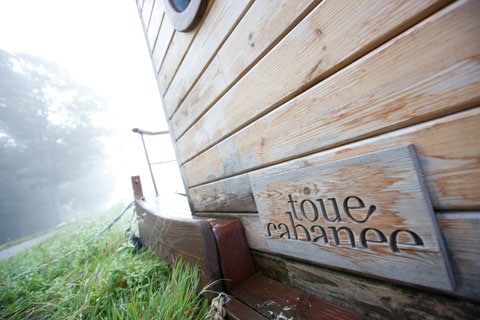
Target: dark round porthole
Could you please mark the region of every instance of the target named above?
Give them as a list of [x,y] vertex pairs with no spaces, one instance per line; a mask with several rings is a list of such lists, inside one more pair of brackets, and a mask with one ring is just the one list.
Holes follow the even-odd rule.
[[164,0],[165,11],[169,19],[176,30],[184,32],[192,30],[197,24],[200,20],[205,11],[207,4],[208,0]]
[[186,10],[191,1],[189,0],[171,0],[172,5],[177,12],[182,12]]

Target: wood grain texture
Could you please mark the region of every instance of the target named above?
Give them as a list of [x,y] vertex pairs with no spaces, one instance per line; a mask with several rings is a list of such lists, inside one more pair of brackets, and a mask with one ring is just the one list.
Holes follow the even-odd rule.
[[255,203],[251,189],[249,180],[247,175],[242,175],[242,176],[230,179],[222,180],[216,183],[208,184],[190,189],[191,197],[195,212],[204,212],[208,211],[219,212],[257,212]]
[[246,320],[244,319],[253,320],[266,320],[269,318],[266,318],[249,307],[238,300],[236,298],[232,297],[230,302],[225,305],[227,315],[227,319],[232,320]]
[[[178,144],[182,162],[186,161],[266,113],[272,110],[326,77],[370,51],[406,28],[419,18],[423,17],[444,2],[430,1],[415,2],[401,1],[354,1],[324,1],[317,7],[272,50],[233,87],[179,139]],[[390,61],[380,61],[375,71],[356,65],[349,70],[355,69],[361,75],[365,69],[367,77],[376,77],[381,83],[389,80],[380,76],[387,72],[394,78],[396,70],[392,70],[392,62],[397,66],[402,65],[403,61],[397,61],[396,57],[390,56]],[[317,91],[311,91],[308,95],[312,99],[316,113],[321,114],[318,104],[322,96],[319,92],[332,98],[337,97],[319,86]],[[343,89],[357,88],[356,83],[368,84],[370,79],[358,79],[359,75],[345,74],[344,81],[348,82]],[[404,47],[404,58],[413,64],[412,54],[419,57],[413,60],[421,62],[423,57],[410,47]],[[322,111],[335,106],[340,107],[340,101],[333,105],[326,99],[321,105]],[[361,101],[356,100],[349,101],[359,107]],[[441,32],[436,41],[445,40]],[[333,90],[339,90],[343,87],[338,83]],[[450,30],[451,35],[457,36],[457,32]],[[302,113],[298,109],[303,107],[296,105],[297,113]],[[389,70],[380,71],[379,66]],[[432,54],[430,45],[427,54]],[[302,101],[302,105],[312,102]],[[356,95],[362,97],[357,89]],[[396,90],[401,92],[401,86]],[[428,34],[429,39],[434,35]],[[289,126],[289,130],[296,127]],[[427,61],[432,58],[428,56]]]
[[470,297],[480,301],[480,246],[480,212],[456,212],[452,213],[443,213],[437,214],[438,222],[445,239],[449,254],[452,257],[453,265],[457,278],[458,287],[456,291],[459,295]]
[[162,96],[165,94],[188,49],[188,48],[196,33],[195,29],[194,31],[186,33],[174,31],[173,37],[172,37],[170,45],[166,54],[163,62],[158,72],[157,79],[158,88]]
[[[162,64],[158,72],[157,79],[158,88],[163,98],[169,87],[171,82],[182,62],[191,44],[201,27],[201,26],[189,32],[174,32],[171,42]],[[215,0],[208,0],[205,15],[207,16],[211,7],[215,2]]]
[[171,42],[172,37],[174,33],[174,30],[172,26],[167,17],[164,17],[161,26],[159,30],[157,39],[152,55],[152,60],[154,68],[155,73],[157,73],[162,63],[168,48]]
[[235,297],[266,317],[270,319],[290,319],[305,320],[328,319],[364,319],[363,315],[354,311],[335,304],[315,296],[310,295],[297,289],[288,286],[272,279],[265,277],[260,274],[256,274],[231,291]]
[[[453,268],[456,284],[455,295],[480,302],[480,295],[478,291],[480,287],[480,268],[478,259],[480,255],[478,246],[480,234],[480,212],[437,212],[436,215],[440,230]],[[354,285],[355,289],[351,295],[344,296],[346,301],[358,300],[360,305],[365,301],[359,297],[364,297],[369,300],[368,304],[373,309],[377,308],[398,312],[402,310],[400,306],[408,304],[408,299],[411,299],[411,295],[404,295],[398,305],[395,301],[396,293],[388,293],[392,286],[386,286],[384,280],[377,290],[372,291],[373,287],[359,284]],[[266,243],[264,229],[258,215],[241,215],[225,214],[224,217],[238,217],[242,222],[245,228],[247,238],[250,248],[262,252],[271,253]],[[297,278],[290,277],[290,281],[308,292],[319,295],[325,294],[332,295],[336,300],[337,295],[344,295],[343,290],[338,292],[337,284],[332,284],[339,280],[338,286],[343,286],[343,281],[326,275],[324,281],[320,275],[319,280],[312,281],[308,275],[304,275]],[[278,280],[289,281],[285,277],[286,271],[276,270],[270,263],[262,262],[256,266],[263,272],[262,266],[266,265],[269,272],[268,276]],[[272,264],[279,266],[285,265],[285,260],[274,255]],[[307,270],[311,270],[312,274],[321,273],[322,267],[309,266]],[[389,296],[394,298],[389,303]],[[254,259],[258,264],[258,257]],[[349,281],[347,276],[344,281]],[[344,289],[348,291],[352,289]]]
[[252,2],[248,0],[226,0],[224,1],[215,1],[212,5],[196,35],[186,56],[183,62],[180,66],[169,88],[164,97],[165,108],[170,119],[191,87],[205,69],[224,40],[242,17],[245,11]]
[[222,273],[222,279],[224,279],[224,288],[229,291],[249,278],[255,273],[255,270],[252,257],[250,252],[242,223],[237,219],[212,219],[210,222],[216,241],[218,251],[219,261]]
[[[418,123],[476,105],[480,100],[480,64],[478,60],[480,49],[480,42],[476,41],[476,31],[479,27],[480,1],[466,2],[462,1],[446,8],[377,50],[324,81],[210,149],[185,164],[189,186],[195,185],[237,173],[255,167],[334,147]],[[179,153],[187,157],[191,150],[183,150],[187,145],[180,142],[189,138],[185,135],[178,142]],[[225,123],[219,120],[214,128],[202,130],[209,133]],[[190,174],[192,168],[205,169],[209,172],[195,171],[194,175]],[[431,51],[433,46],[439,51]],[[192,143],[201,143],[192,139]]]
[[148,47],[151,55],[152,54],[162,21],[164,17],[164,10],[162,0],[155,0],[153,7],[149,25],[148,26],[146,34]]
[[268,248],[266,244],[264,229],[259,217],[257,214],[243,213],[216,212],[215,213],[207,212],[202,212],[197,215],[200,217],[216,218],[229,219],[237,219],[241,221],[243,226],[244,226],[248,244],[251,249],[263,251],[268,251]]
[[[170,263],[174,263],[178,259],[182,259],[187,262],[197,264],[202,271],[201,276],[201,284],[204,286],[218,279],[221,279],[221,272],[219,266],[216,244],[214,236],[208,221],[199,219],[174,217],[161,215],[154,211],[144,201],[138,200],[137,202],[144,208],[146,212],[139,223],[139,230],[142,243],[149,247],[160,257]],[[221,290],[221,286],[218,282],[215,290]]]
[[171,121],[173,130],[172,135],[176,141],[194,121],[196,121],[207,106],[201,104],[200,100],[210,97],[214,97],[218,95],[219,88],[224,88],[227,86],[227,82],[223,74],[223,70],[217,55],[216,54],[204,73],[182,103],[176,112],[172,116]]
[[286,32],[295,26],[299,18],[304,16],[319,0],[311,1],[268,0],[254,2],[240,22],[226,40],[211,63],[192,89],[172,118],[173,127],[177,138],[183,134],[187,128],[203,114],[220,95],[251,67],[254,62],[264,55],[267,50],[284,36]]
[[[414,144],[418,155],[434,208],[438,210],[452,210],[475,209],[480,208],[480,200],[477,193],[480,188],[480,134],[480,108],[473,109],[382,135],[286,162],[278,165],[254,171],[266,177],[273,174],[325,163],[401,145]],[[216,195],[234,190],[241,199],[245,200],[251,192],[249,184],[241,182],[245,180],[244,174],[238,176],[205,185],[205,189],[201,186],[192,188],[195,194],[194,206],[203,206],[195,200],[206,201],[213,206],[218,205],[218,211],[222,211],[221,196]],[[194,171],[190,171],[190,166],[186,166],[187,177],[194,178],[190,183],[200,183],[200,179],[196,180],[197,176],[207,176],[218,172],[211,169],[223,164],[214,161],[209,169],[198,168]],[[230,208],[243,206],[254,207],[253,202],[249,205],[242,201],[237,204],[229,203]],[[228,159],[218,159],[228,163],[233,163]],[[251,164],[240,167],[246,170]]]
[[[480,212],[459,212],[437,212],[436,215],[440,230],[446,245],[455,276],[456,286],[455,294],[469,299],[480,301],[480,295],[478,291],[480,287],[480,268],[478,259],[480,255],[478,246],[480,234]],[[258,215],[224,213],[219,217],[226,218],[237,218],[242,221],[250,248],[262,252],[271,252],[266,244],[264,228]],[[356,299],[361,303],[365,302],[372,310],[377,309],[383,314],[388,308],[392,312],[400,312],[400,305],[408,304],[406,299],[407,295],[402,297],[398,307],[395,302],[385,304],[390,296],[396,299],[395,292],[389,294],[386,289],[390,290],[392,286],[385,286],[383,281],[379,287],[387,287],[382,289],[376,289],[375,295],[369,293],[366,297],[370,302],[366,303],[363,299]],[[278,267],[285,265],[285,260],[277,256],[271,257],[273,263],[269,263],[267,258],[259,260],[257,252],[255,259],[257,266],[264,274],[277,280],[288,281],[288,272]],[[323,285],[327,285],[329,295],[335,290],[336,284],[330,287],[327,279],[323,280],[321,276],[318,280],[312,282],[307,274],[302,277],[298,274],[298,279],[289,278],[295,283],[304,283],[300,288],[321,296],[324,289]],[[345,299],[353,301],[355,295],[366,295],[373,287],[366,287],[358,284],[354,296],[347,295]],[[312,266],[308,268],[312,272],[324,269]],[[367,290],[362,294],[357,291],[362,288]]]
[[289,281],[292,286],[299,288],[311,294],[319,295],[323,298],[343,306],[360,312],[364,312],[373,319],[476,319],[480,316],[480,304],[467,300],[404,287],[341,272],[313,266],[293,261],[285,260],[286,270],[289,275]]
[[[455,285],[450,266],[429,199],[419,171],[416,155],[412,146],[406,146],[363,155],[334,162],[264,177],[251,174],[250,178],[255,199],[270,251],[319,264],[344,269],[420,286],[452,291]],[[409,233],[403,240],[394,236]]]
[[241,214],[239,215],[235,215],[232,217],[238,218],[242,223],[244,227],[248,243],[250,248],[254,249],[263,250],[268,250],[266,244],[265,234],[263,231],[263,226],[258,215],[249,215]]

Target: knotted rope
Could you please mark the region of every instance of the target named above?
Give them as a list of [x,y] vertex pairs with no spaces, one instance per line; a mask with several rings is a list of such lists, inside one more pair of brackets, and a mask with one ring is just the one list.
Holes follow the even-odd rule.
[[227,295],[221,292],[218,296],[212,299],[211,306],[209,311],[205,318],[205,320],[224,320],[226,315],[226,310],[224,306]]

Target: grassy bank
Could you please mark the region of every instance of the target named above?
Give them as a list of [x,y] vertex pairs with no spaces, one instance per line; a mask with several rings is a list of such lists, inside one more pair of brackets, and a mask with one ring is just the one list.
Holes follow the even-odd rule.
[[[90,219],[66,227],[56,236],[11,258],[0,261],[0,319],[202,319],[208,310],[207,303],[197,292],[199,275],[197,269],[180,263],[171,268],[165,263],[157,259],[148,251],[132,254],[133,245],[128,242],[125,232],[133,215],[129,213],[107,232],[87,245],[83,245],[115,217],[124,208],[117,208],[94,219]],[[39,271],[33,267],[47,263],[77,248],[80,249],[67,257]],[[18,276],[30,270],[36,270],[25,276]]]

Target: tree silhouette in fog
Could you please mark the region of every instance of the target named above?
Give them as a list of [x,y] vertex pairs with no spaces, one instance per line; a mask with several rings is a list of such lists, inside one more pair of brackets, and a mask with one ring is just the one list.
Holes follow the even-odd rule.
[[73,212],[93,210],[97,202],[104,200],[112,188],[112,181],[103,163],[102,145],[99,139],[107,134],[105,130],[92,126],[92,115],[105,109],[105,103],[93,94],[91,90],[78,84],[61,68],[43,59],[29,55],[9,53],[0,49],[0,175],[2,183],[0,187],[0,243],[50,227],[69,218]]

